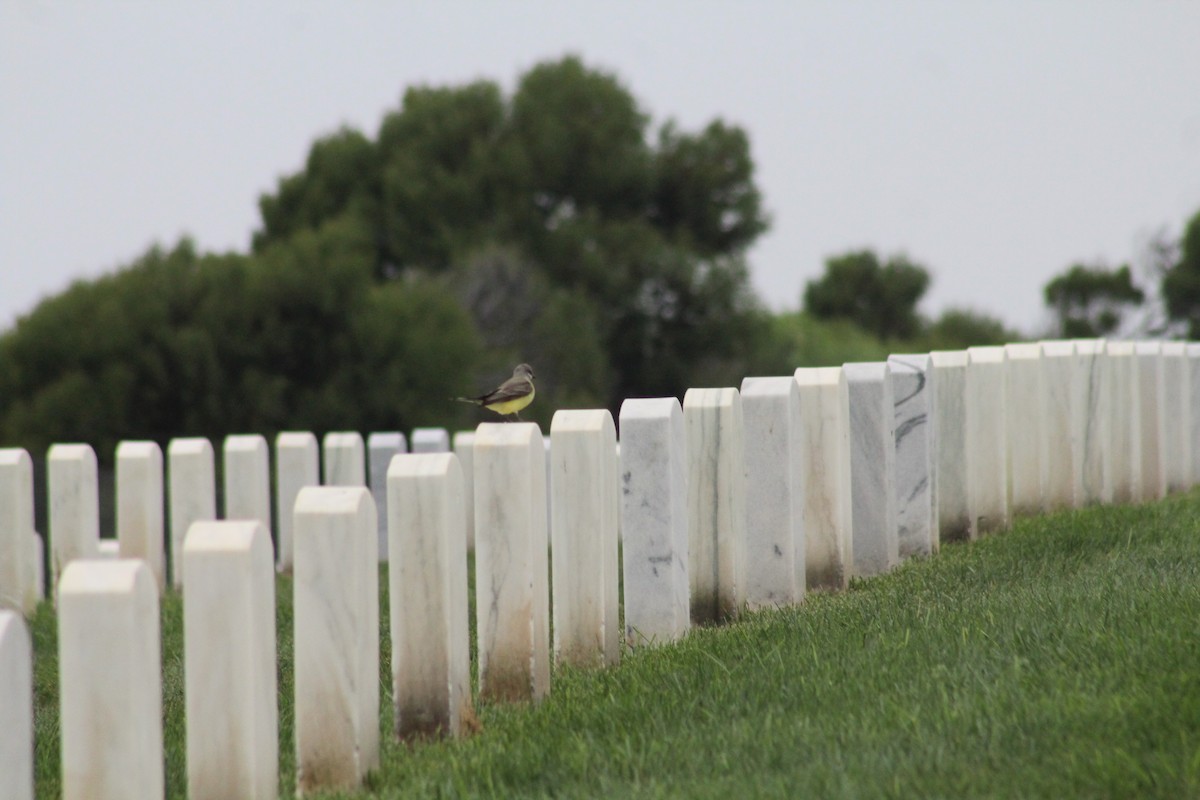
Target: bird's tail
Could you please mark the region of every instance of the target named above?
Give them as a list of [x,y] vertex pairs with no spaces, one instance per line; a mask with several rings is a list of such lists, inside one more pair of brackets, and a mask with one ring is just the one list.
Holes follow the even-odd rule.
[[454,397],[450,400],[467,403],[474,405],[480,405],[480,401],[476,398],[460,397]]

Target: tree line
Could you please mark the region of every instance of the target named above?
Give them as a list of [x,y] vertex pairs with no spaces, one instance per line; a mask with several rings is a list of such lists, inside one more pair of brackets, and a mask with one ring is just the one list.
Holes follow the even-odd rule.
[[[214,439],[235,431],[408,429],[422,424],[469,426],[479,413],[447,400],[501,381],[519,360],[536,364],[539,400],[528,415],[546,426],[557,407],[617,406],[625,396],[680,395],[690,386],[737,385],[745,374],[783,374],[799,366],[879,358],[896,349],[928,350],[1017,340],[1021,336],[988,316],[959,308],[927,320],[917,309],[932,280],[928,269],[902,255],[882,259],[869,249],[832,256],[804,292],[801,311],[771,313],[751,289],[745,252],[769,226],[746,131],[719,118],[692,132],[669,120],[656,125],[616,77],[570,56],[530,68],[507,96],[495,82],[410,87],[372,136],[346,127],[313,143],[304,166],[259,199],[261,221],[248,252],[201,253],[189,239],[152,248],[111,275],[76,284],[40,304],[0,338],[0,442],[39,450],[54,441],[89,440],[103,457],[120,439],[203,435]],[[1066,336],[1105,335],[1145,298],[1128,270],[1078,265],[1050,282],[1045,296]],[[1200,213],[1177,245],[1165,241],[1159,262],[1165,326],[1200,335]]]

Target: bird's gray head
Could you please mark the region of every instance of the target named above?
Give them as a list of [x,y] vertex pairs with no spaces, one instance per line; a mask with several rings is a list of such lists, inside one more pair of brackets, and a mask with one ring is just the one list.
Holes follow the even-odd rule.
[[532,368],[530,365],[522,363],[517,366],[514,370],[513,377],[524,377],[532,382],[534,379],[534,373]]

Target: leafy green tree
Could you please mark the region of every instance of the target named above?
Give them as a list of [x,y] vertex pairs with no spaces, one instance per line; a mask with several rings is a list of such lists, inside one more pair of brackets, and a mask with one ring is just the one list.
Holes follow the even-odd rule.
[[920,330],[921,322],[916,306],[930,285],[930,276],[926,269],[910,261],[903,255],[895,256],[882,263],[872,250],[862,250],[827,258],[825,275],[808,283],[804,293],[804,307],[807,312],[820,319],[848,319],[882,339],[914,337]]
[[[586,308],[587,336],[598,336],[605,364],[589,373],[603,376],[610,404],[636,393],[682,393],[695,369],[735,363],[754,307],[743,254],[767,226],[745,132],[718,119],[697,133],[684,132],[669,121],[652,137],[649,117],[617,78],[568,57],[537,65],[520,78],[515,92],[507,98],[494,83],[482,81],[464,86],[409,89],[399,110],[387,115],[374,142],[344,132],[316,144],[304,172],[282,179],[276,193],[262,197],[263,229],[256,235],[256,248],[344,215],[356,218],[373,236],[376,281],[401,280],[412,272],[461,274],[482,265],[479,252],[509,250],[546,281],[546,303]],[[474,318],[487,340],[486,320]],[[579,387],[590,398],[595,386]]]
[[1187,224],[1179,245],[1178,260],[1163,276],[1161,289],[1169,318],[1187,324],[1188,338],[1200,340],[1200,212],[1196,212]]
[[1060,335],[1067,338],[1087,338],[1108,336],[1119,328],[1127,310],[1141,304],[1145,298],[1144,293],[1133,282],[1130,267],[1126,265],[1114,270],[1101,267],[1091,267],[1077,263],[1063,273],[1055,277],[1044,287],[1045,304],[1053,310]]

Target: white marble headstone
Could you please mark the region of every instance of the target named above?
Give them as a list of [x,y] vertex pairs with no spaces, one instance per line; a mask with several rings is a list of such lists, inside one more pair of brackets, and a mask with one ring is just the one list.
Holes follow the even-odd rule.
[[0,776],[3,776],[0,789],[7,800],[33,800],[34,794],[33,766],[34,754],[32,650],[30,637],[20,611],[0,609],[0,698],[4,698],[0,705]]
[[444,428],[430,427],[423,427],[412,430],[411,447],[413,453],[444,452],[450,452],[450,439],[448,431]]
[[625,641],[628,647],[679,640],[690,628],[686,439],[681,406],[674,397],[626,399],[620,410],[621,455],[620,459],[622,508]]
[[1167,493],[1164,405],[1164,385],[1162,363],[1161,342],[1135,342],[1139,393],[1139,428],[1141,439],[1141,460],[1142,500],[1147,501],[1163,498]]
[[169,442],[167,452],[167,475],[169,490],[170,557],[172,585],[178,589],[184,582],[184,568],[182,555],[186,533],[194,522],[216,520],[216,493],[214,451],[208,438],[176,438]]
[[798,385],[793,376],[746,377],[741,385],[745,458],[746,516],[746,541],[744,553],[745,601],[749,608],[779,607],[801,602],[806,594],[806,544],[803,527],[800,464],[803,450]]
[[1075,343],[1071,341],[1041,341],[1045,406],[1042,423],[1044,442],[1043,454],[1044,466],[1043,504],[1046,511],[1053,511],[1082,505],[1083,497],[1081,451],[1083,372]]
[[329,486],[367,486],[366,473],[365,448],[361,434],[355,431],[349,432],[330,432],[323,437],[323,484]]
[[967,389],[966,403],[968,475],[972,530],[973,537],[1005,529],[1009,524],[1008,483],[1008,422],[1006,404],[1006,355],[1003,347],[968,348]]
[[281,572],[290,573],[293,567],[294,549],[294,522],[296,497],[304,487],[320,485],[320,464],[319,447],[315,435],[310,432],[281,432],[275,438],[276,470],[276,506],[278,517],[278,538],[276,543],[277,567]]
[[158,798],[164,795],[161,656],[159,625],[159,597],[154,576],[146,563],[140,559],[102,561],[75,558],[61,573],[57,595],[61,747],[64,800],[126,800],[130,798]]
[[461,736],[474,718],[471,695],[464,489],[461,466],[453,453],[394,455],[387,474],[390,551],[394,556],[388,571],[395,735],[403,740],[429,736]]
[[867,577],[887,572],[899,564],[899,546],[896,510],[895,429],[894,419],[895,407],[892,393],[891,372],[887,362],[843,364],[848,389],[850,446],[854,576]]
[[934,376],[936,431],[935,441],[939,538],[940,542],[965,540],[969,538],[970,520],[967,477],[966,434],[966,408],[965,404],[967,356],[966,351],[935,351],[930,354]]
[[1110,366],[1103,339],[1082,339],[1075,342],[1081,373],[1080,394],[1080,411],[1077,423],[1080,427],[1078,433],[1082,496],[1081,501],[1083,505],[1110,504],[1113,497],[1111,467],[1111,454],[1107,446],[1111,440],[1111,405],[1112,400]]
[[915,555],[930,555],[938,551],[939,541],[934,490],[936,483],[935,437],[933,404],[935,400],[931,362],[929,355],[891,355],[888,359],[893,394],[896,459],[896,494],[899,555],[902,559]]
[[474,516],[474,491],[473,487],[474,467],[473,453],[475,434],[473,430],[456,432],[452,438],[452,450],[459,460],[463,475],[464,499],[466,506],[466,529],[467,549],[468,553],[473,553],[475,549]]
[[610,412],[603,410],[558,410],[552,419],[550,460],[552,509],[551,548],[553,563],[553,630],[555,662],[583,667],[595,667],[614,664],[619,660],[619,629],[617,520],[619,504],[615,427]]
[[684,423],[687,437],[689,508],[689,569],[691,618],[694,623],[715,622],[735,615],[740,608],[746,528],[743,414],[740,394],[736,388],[693,388],[686,392],[683,404]]
[[265,528],[271,530],[271,515],[269,461],[268,445],[264,437],[256,434],[226,436],[223,448],[224,473],[223,477],[224,499],[224,518],[228,520],[257,520],[263,523]]
[[1172,341],[1161,344],[1163,448],[1166,487],[1169,492],[1183,491],[1189,488],[1192,456],[1192,448],[1190,440],[1191,424],[1190,382],[1185,342]]
[[149,564],[161,593],[166,585],[164,490],[162,451],[158,444],[152,441],[123,441],[116,448],[116,524],[121,558],[140,558]]
[[350,789],[379,764],[379,602],[376,507],[366,487],[304,487],[296,497],[294,524],[294,639],[295,737],[297,752],[297,789],[303,793],[319,789]]
[[1041,514],[1043,505],[1042,488],[1045,481],[1043,451],[1045,447],[1045,434],[1043,430],[1044,399],[1042,353],[1038,343],[1006,344],[1007,366],[1007,413],[1011,423],[1007,426],[1009,454],[1008,463],[1011,512],[1014,517]]
[[39,596],[29,565],[34,561],[34,493],[32,460],[26,450],[19,448],[0,449],[0,609],[11,609],[27,616],[35,611]]
[[1188,401],[1190,412],[1190,425],[1189,438],[1191,445],[1190,486],[1200,483],[1200,344],[1188,344],[1185,351],[1188,364]]
[[1110,370],[1110,397],[1109,450],[1114,503],[1140,502],[1142,495],[1141,468],[1140,401],[1137,365],[1133,343],[1108,341],[1105,346]]
[[[367,438],[368,484],[376,503],[379,527],[378,532],[379,560],[385,563],[389,560],[388,523],[387,474],[392,459],[395,455],[407,453],[407,440],[402,432],[373,432]],[[470,500],[468,496],[467,517],[471,519]],[[468,466],[464,463],[464,473]]]
[[482,423],[477,428],[474,449],[474,481],[476,528],[476,603],[479,695],[483,699],[503,701],[540,701],[550,691],[549,564],[546,519],[545,452],[541,431],[535,423]]
[[93,449],[87,444],[55,444],[49,449],[47,458],[50,556],[50,592],[54,593],[59,577],[69,562],[77,558],[96,558],[99,551],[99,508],[97,462]]
[[275,560],[269,532],[257,521],[203,521],[195,523],[186,537],[183,557],[188,578],[183,610],[188,797],[192,800],[221,800],[228,797],[267,800],[278,796],[278,721],[276,671]]
[[853,563],[848,387],[841,367],[824,368],[800,368],[793,374],[798,390],[802,451],[800,470],[802,526],[805,544],[806,589],[841,589],[847,586]]

